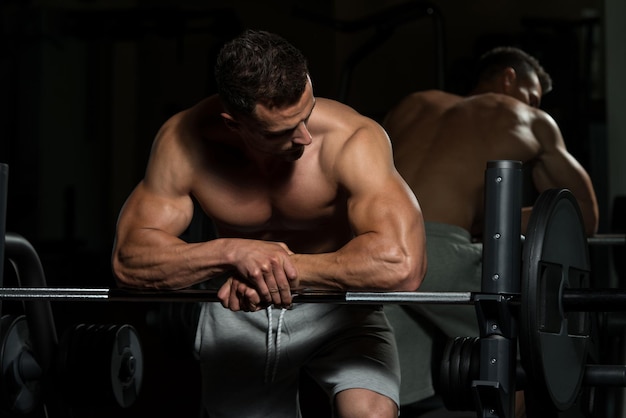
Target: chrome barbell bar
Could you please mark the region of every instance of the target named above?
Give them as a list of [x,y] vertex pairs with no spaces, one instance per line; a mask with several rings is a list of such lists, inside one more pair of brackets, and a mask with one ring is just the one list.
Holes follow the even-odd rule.
[[[100,301],[123,302],[218,302],[217,291],[198,289],[168,290],[151,291],[101,288],[51,288],[23,287],[21,288],[0,288],[0,299],[7,299],[27,301],[38,300],[63,301]],[[469,305],[474,303],[474,297],[472,292],[346,292],[320,291],[300,291],[293,294],[294,302],[321,303],[339,303],[372,304],[384,303],[391,304],[409,304],[414,303],[437,304],[465,304]]]

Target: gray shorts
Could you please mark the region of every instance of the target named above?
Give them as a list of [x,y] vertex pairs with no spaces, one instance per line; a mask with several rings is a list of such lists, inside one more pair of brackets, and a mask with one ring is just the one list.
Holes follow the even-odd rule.
[[353,388],[364,388],[380,393],[399,403],[400,369],[394,337],[381,306],[315,304],[296,304],[289,310],[274,309],[252,313],[230,311],[215,303],[205,303],[202,307],[197,331],[195,348],[201,364],[203,404],[211,418],[232,417],[290,417],[299,417],[298,390],[299,372],[304,369],[332,398],[341,391]]
[[[447,338],[458,336],[479,336],[478,323],[474,306],[468,305],[442,305],[415,304],[411,305],[385,305],[385,312],[395,332],[400,358],[402,375],[401,390],[401,405],[410,404],[434,395],[431,365],[434,350],[442,348]],[[482,261],[482,244],[471,242],[470,234],[462,228],[455,226],[430,222],[425,224],[427,244],[428,271],[419,291],[470,291],[477,292],[481,290]]]

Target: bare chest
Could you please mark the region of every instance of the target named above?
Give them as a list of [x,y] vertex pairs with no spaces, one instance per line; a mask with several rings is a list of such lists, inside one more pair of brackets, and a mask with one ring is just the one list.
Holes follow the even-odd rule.
[[209,173],[200,180],[194,189],[194,195],[208,216],[211,217],[221,231],[228,231],[228,235],[235,235],[270,239],[275,235],[279,236],[288,232],[314,230],[324,226],[331,225],[338,221],[338,213],[342,212],[337,185],[328,179],[319,168],[305,170],[301,169],[289,170],[277,176],[265,176],[252,169],[231,172],[228,176]]

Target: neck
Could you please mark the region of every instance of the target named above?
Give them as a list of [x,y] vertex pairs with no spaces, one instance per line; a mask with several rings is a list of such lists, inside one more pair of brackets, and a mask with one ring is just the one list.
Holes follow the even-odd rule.
[[498,93],[502,92],[500,87],[497,83],[493,82],[480,82],[480,83],[476,85],[470,93],[470,95],[476,95],[488,93]]

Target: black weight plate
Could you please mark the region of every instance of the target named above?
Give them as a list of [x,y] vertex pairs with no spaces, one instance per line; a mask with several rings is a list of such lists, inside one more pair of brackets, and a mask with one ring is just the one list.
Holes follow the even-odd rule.
[[[0,322],[0,411],[8,410],[19,415],[31,414],[42,402],[44,397],[42,385],[43,376],[23,376],[22,361],[26,352],[32,353],[32,344],[30,340],[30,333],[25,315],[3,315]],[[37,359],[31,358],[32,362],[37,363]],[[34,367],[40,367],[36,363]]]
[[474,409],[474,405],[472,387],[473,380],[478,378],[478,374],[471,375],[472,355],[474,351],[474,346],[478,343],[478,338],[470,337],[465,337],[461,348],[460,371],[459,375],[460,379],[460,391],[459,395],[461,405],[463,410],[469,411]]
[[445,345],[441,362],[439,380],[439,387],[438,389],[441,394],[444,405],[449,409],[452,404],[453,406],[455,393],[453,391],[451,379],[451,360],[452,350],[456,342],[457,338],[449,338]]
[[[141,345],[139,337],[134,327],[130,325],[126,324],[115,328],[113,348],[111,355],[111,378],[113,394],[117,402],[121,407],[126,408],[134,404],[138,396],[141,387],[143,375],[143,357]],[[132,356],[132,362],[129,361]]]
[[578,204],[572,194],[567,189],[552,189],[541,194],[534,206],[526,233],[522,259],[522,303],[520,321],[520,346],[523,366],[528,377],[529,386],[536,390],[536,396],[559,411],[570,409],[579,394],[585,369],[589,335],[588,313],[581,312],[564,313],[561,301],[563,289],[585,287],[589,277],[590,266],[587,241]]
[[464,337],[455,337],[450,356],[450,373],[449,377],[450,385],[450,397],[446,406],[450,410],[454,410],[456,411],[463,410],[463,406],[461,396],[463,389],[460,375],[461,371],[461,352],[464,341]]

